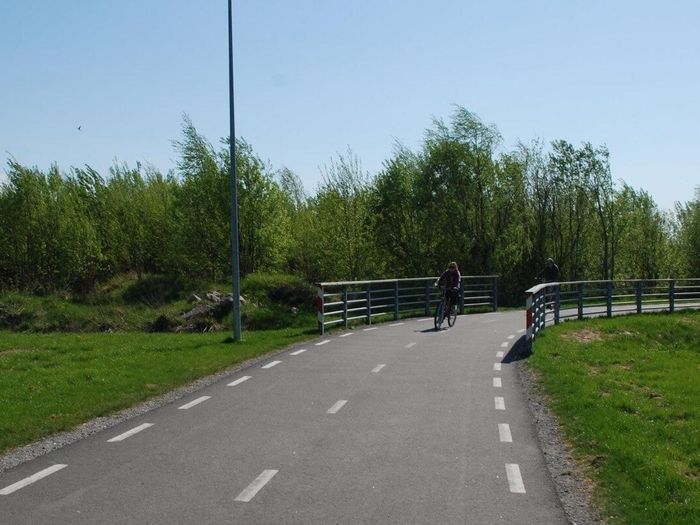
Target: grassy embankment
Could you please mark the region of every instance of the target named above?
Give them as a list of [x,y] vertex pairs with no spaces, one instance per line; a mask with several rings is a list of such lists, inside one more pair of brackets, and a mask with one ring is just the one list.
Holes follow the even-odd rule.
[[[231,331],[231,313],[206,315],[194,325],[180,315],[195,306],[187,298],[192,294],[215,290],[226,291],[229,287],[180,282],[159,275],[140,279],[123,276],[106,283],[90,295],[79,297],[56,294],[41,297],[17,293],[0,294],[0,448],[0,452],[35,441],[58,431],[68,430],[95,417],[105,416],[210,374],[316,335],[316,321],[313,306],[313,288],[296,277],[281,275],[251,275],[242,281],[244,341],[236,344],[226,340]],[[178,328],[219,330],[206,333],[151,333],[155,330],[174,330]]]
[[536,341],[534,354],[527,363],[538,377],[554,411],[558,416],[576,455],[596,484],[596,494],[610,523],[645,524],[700,524],[700,312],[681,312],[674,314],[652,314],[566,323],[547,329]]

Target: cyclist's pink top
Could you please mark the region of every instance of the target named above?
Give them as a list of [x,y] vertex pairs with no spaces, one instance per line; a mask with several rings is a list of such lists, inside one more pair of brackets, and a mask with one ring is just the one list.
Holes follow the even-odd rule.
[[458,269],[450,270],[452,269],[448,269],[443,272],[438,280],[438,285],[442,285],[443,283],[451,289],[460,287],[461,275]]

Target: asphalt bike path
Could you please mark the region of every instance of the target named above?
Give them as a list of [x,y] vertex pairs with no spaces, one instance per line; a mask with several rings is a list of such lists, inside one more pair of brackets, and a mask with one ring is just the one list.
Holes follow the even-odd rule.
[[431,319],[414,319],[331,333],[247,367],[221,381],[177,401],[0,474],[0,524],[112,524],[271,523],[415,524],[568,523],[546,467],[509,352],[525,331],[522,311],[459,316],[454,327],[436,332]]

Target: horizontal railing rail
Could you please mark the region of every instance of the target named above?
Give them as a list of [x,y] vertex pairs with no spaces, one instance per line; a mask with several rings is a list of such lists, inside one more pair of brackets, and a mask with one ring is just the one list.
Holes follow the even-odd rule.
[[[440,290],[434,286],[437,276],[417,278],[391,279],[360,281],[324,282],[318,284],[317,304],[319,333],[323,334],[327,327],[340,326],[346,327],[355,322],[370,324],[380,316],[387,316],[396,320],[402,316],[419,315],[431,315],[433,306],[440,301]],[[459,298],[460,313],[465,313],[466,309],[481,308],[497,309],[498,275],[462,276]]]
[[537,335],[549,324],[557,324],[563,320],[612,315],[661,311],[672,311],[682,308],[700,308],[700,277],[686,279],[637,279],[558,282],[541,284],[526,290],[526,341],[530,350]]

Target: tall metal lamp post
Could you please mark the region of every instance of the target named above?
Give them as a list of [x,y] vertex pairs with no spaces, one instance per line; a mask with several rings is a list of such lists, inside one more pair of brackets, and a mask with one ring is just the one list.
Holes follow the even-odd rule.
[[228,34],[229,56],[229,85],[230,119],[230,158],[231,216],[232,267],[233,285],[233,323],[234,341],[241,341],[240,291],[239,243],[238,230],[237,178],[236,167],[235,142],[234,97],[233,54],[233,23],[232,0],[228,0]]

